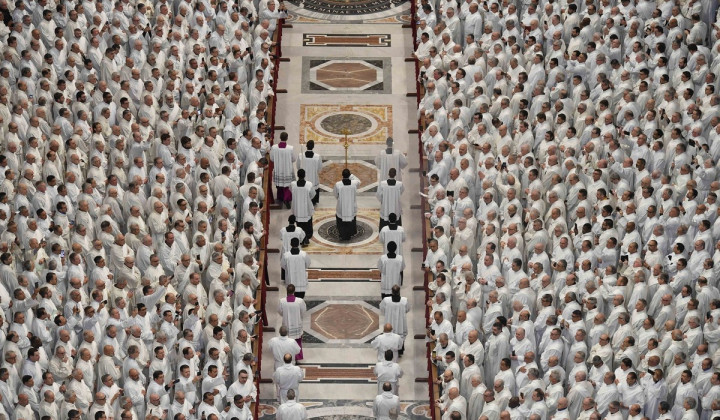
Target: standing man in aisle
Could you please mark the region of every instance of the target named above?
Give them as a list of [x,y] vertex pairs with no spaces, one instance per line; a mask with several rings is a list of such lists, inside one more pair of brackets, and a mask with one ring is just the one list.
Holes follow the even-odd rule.
[[383,394],[383,387],[384,383],[391,383],[392,391],[395,395],[399,395],[399,379],[403,376],[403,372],[399,364],[393,361],[393,350],[386,350],[384,360],[385,361],[377,362],[374,371],[378,381],[378,395]]
[[[302,243],[305,237],[305,232],[296,226],[296,218],[293,214],[288,217],[288,225],[281,229],[281,267],[283,266],[285,254],[290,251],[292,239],[297,238]],[[281,280],[285,281],[285,270],[281,268]]]
[[273,381],[276,387],[280,404],[287,402],[287,394],[290,390],[294,391],[297,396],[299,392],[299,385],[304,376],[303,370],[299,367],[293,364],[293,357],[290,353],[286,353],[283,358],[284,364],[276,369],[273,376]]
[[397,246],[394,242],[390,242],[387,246],[388,250],[387,254],[380,257],[378,261],[378,269],[381,275],[381,298],[389,297],[393,286],[397,285],[402,286],[403,271],[405,267],[405,264],[402,256],[396,254]]
[[274,367],[276,370],[284,364],[284,355],[287,354],[296,355],[301,350],[297,342],[288,337],[288,328],[285,326],[281,326],[279,332],[279,336],[274,337],[269,340],[268,344],[273,354],[275,362]]
[[303,299],[295,296],[295,287],[292,283],[287,286],[287,297],[280,299],[278,312],[282,318],[282,326],[287,328],[288,332],[288,337],[295,340],[301,349],[295,356],[295,360],[299,361],[303,359],[302,343],[303,325],[303,321],[306,311],[306,305]]
[[396,253],[399,255],[403,255],[403,248],[402,244],[406,241],[406,234],[404,228],[397,224],[397,216],[392,212],[388,217],[389,223],[380,230],[380,240],[384,248],[384,252],[388,252],[388,244],[391,242],[395,242],[397,249]]
[[375,164],[378,169],[378,182],[381,182],[387,179],[386,177],[390,169],[396,169],[398,182],[402,180],[402,169],[407,166],[407,159],[404,154],[396,150],[393,147],[394,140],[389,136],[386,141],[387,148],[378,154],[375,159]]
[[301,153],[297,162],[298,169],[304,169],[306,176],[306,180],[311,183],[315,190],[315,194],[312,200],[313,205],[318,204],[319,200],[320,185],[319,178],[319,173],[322,168],[322,157],[318,154],[314,152],[314,140],[309,140],[306,144],[307,150],[303,153]]
[[313,222],[314,206],[312,201],[315,193],[314,186],[311,182],[306,181],[306,173],[304,169],[298,169],[297,174],[298,180],[292,182],[290,187],[293,199],[292,202],[292,211],[296,218],[298,226],[304,231],[305,235],[301,243],[303,247],[309,245],[309,241],[313,235]]
[[396,171],[394,167],[388,170],[388,179],[380,182],[377,191],[376,196],[380,202],[380,221],[379,228],[381,231],[383,227],[389,224],[389,214],[395,214],[397,218],[397,224],[402,226],[402,209],[401,196],[404,191],[404,187],[402,182],[396,180]]
[[299,249],[300,242],[298,238],[293,238],[290,243],[291,247],[290,251],[285,253],[283,260],[281,262],[281,268],[285,271],[286,281],[287,285],[294,285],[294,289],[299,298],[303,298],[307,289],[308,281],[307,270],[311,264],[310,258],[305,251]]
[[280,142],[272,147],[270,151],[270,160],[274,163],[273,174],[273,182],[277,188],[276,203],[284,203],[289,209],[292,198],[292,194],[290,188],[291,182],[295,180],[293,164],[297,160],[292,146],[287,145],[288,133],[282,132],[280,136]]
[[336,217],[337,229],[341,240],[347,241],[357,233],[356,217],[357,215],[357,203],[356,199],[357,189],[361,182],[347,168],[342,171],[342,180],[336,183],[334,189],[334,194],[337,200],[336,213]]
[[381,420],[389,420],[392,418],[396,418],[400,411],[400,403],[399,396],[392,393],[392,386],[388,381],[382,384],[382,394],[376,396],[373,406],[373,414],[376,419]]
[[393,351],[393,361],[398,361],[398,353],[403,344],[403,337],[393,332],[393,327],[389,322],[384,325],[383,333],[377,336],[371,343],[372,347],[377,350],[378,361],[384,360],[385,351],[389,350]]
[[278,408],[276,416],[276,420],[304,420],[308,418],[307,416],[306,409],[303,405],[295,401],[295,393],[293,390],[289,390],[286,395],[287,399],[285,403],[281,404]]
[[395,285],[392,288],[390,296],[386,297],[381,301],[380,310],[384,316],[384,322],[391,324],[393,328],[393,332],[401,336],[403,340],[403,344],[398,353],[402,356],[404,349],[404,341],[408,333],[407,314],[410,309],[407,298],[400,296],[400,286]]

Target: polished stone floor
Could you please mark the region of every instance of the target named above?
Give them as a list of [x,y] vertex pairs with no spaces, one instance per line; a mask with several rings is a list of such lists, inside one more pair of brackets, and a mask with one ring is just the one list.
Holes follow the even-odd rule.
[[[372,415],[372,406],[370,402],[364,402],[356,400],[321,400],[317,399],[304,402],[307,410],[308,418],[320,420],[370,420],[374,418]],[[399,419],[416,420],[425,420],[430,418],[428,404],[423,401],[403,401],[401,404],[401,412],[398,417]],[[269,420],[275,418],[275,406],[262,405],[261,408],[261,420]]]
[[289,22],[316,23],[327,23],[331,24],[344,23],[354,24],[361,23],[397,23],[409,12],[410,4],[407,0],[392,1],[388,0],[290,0],[285,3],[290,14]]
[[[323,57],[303,57],[303,93],[317,93],[322,92],[342,94],[353,93],[389,93],[391,88],[390,78],[391,70],[390,59],[386,57],[370,58],[365,59],[345,58],[330,59]],[[330,122],[330,118],[323,120],[321,124],[326,124]],[[366,119],[367,124],[372,124],[370,120]]]
[[[393,137],[393,112],[392,105],[356,104],[342,104],[355,92],[345,92],[337,104],[300,104],[300,110],[299,141],[301,145],[312,139],[316,144],[344,145],[346,138],[350,144],[365,144],[384,145],[386,137]],[[342,81],[337,88],[343,90]],[[382,95],[374,95],[374,99]]]
[[[410,169],[419,167],[415,135],[408,135],[408,129],[415,126],[415,99],[405,95],[415,89],[412,63],[404,63],[404,57],[410,56],[411,30],[401,28],[402,10],[409,3],[391,4],[388,16],[343,16],[323,21],[324,25],[315,25],[310,14],[297,15],[291,8],[293,28],[283,30],[283,56],[291,60],[281,64],[279,87],[289,93],[279,95],[278,122],[290,134],[290,142],[298,152],[307,140],[315,140],[315,151],[324,158],[321,195],[314,218],[315,236],[306,250],[311,257],[310,282],[306,295],[308,311],[305,322],[304,368],[306,377],[300,388],[300,401],[307,406],[309,418],[328,419],[365,419],[372,416],[372,403],[378,391],[372,369],[376,361],[376,353],[369,343],[380,331],[383,320],[378,308],[380,300],[379,272],[375,269],[383,248],[378,240],[379,205],[375,195],[377,176],[373,158],[385,148],[385,137],[392,135],[397,149],[408,155],[409,165],[404,174],[403,221],[407,232],[405,281],[401,292],[412,304],[409,320],[411,327],[406,343],[406,352],[399,362],[405,374],[400,383],[400,396],[403,403],[402,419],[427,419],[427,384],[414,382],[416,378],[426,376],[424,340],[413,340],[413,335],[424,331],[424,294],[413,290],[414,285],[422,285],[421,252],[410,253],[421,241],[420,213],[409,206],[418,202],[419,176]],[[359,219],[369,229],[354,243],[340,243],[332,233],[336,202],[330,191],[344,165],[344,128],[349,129],[349,165],[364,181],[358,197]],[[357,81],[337,79],[320,72],[321,84],[329,82],[344,94],[338,94],[328,90],[309,90],[309,76],[302,71],[311,65],[308,57],[315,61],[315,67],[328,63],[367,63],[378,68],[378,57],[382,57],[382,79],[376,71],[376,80],[383,80],[383,90],[356,90]],[[268,292],[267,311],[271,327],[278,328],[281,322],[276,314],[278,300],[285,295],[279,276],[279,254],[270,254],[269,271],[272,285],[281,287],[279,292]],[[271,211],[269,248],[279,248],[279,231],[286,223],[289,209]],[[263,418],[273,419],[277,403],[274,384],[264,384],[260,388]],[[272,378],[272,356],[266,347],[263,357],[262,378]],[[383,18],[387,22],[355,24]],[[275,333],[267,332],[264,340],[269,340]],[[370,72],[362,71],[366,79],[370,80]]]

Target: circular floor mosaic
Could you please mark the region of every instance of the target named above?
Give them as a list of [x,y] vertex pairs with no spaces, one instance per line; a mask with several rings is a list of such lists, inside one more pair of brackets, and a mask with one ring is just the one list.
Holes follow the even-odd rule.
[[343,130],[347,129],[349,135],[354,135],[366,132],[374,125],[371,120],[361,115],[346,113],[342,113],[340,114],[333,114],[323,118],[320,122],[321,127],[328,132],[339,135],[344,135]]
[[341,145],[344,141],[343,129],[349,129],[349,140],[354,144],[385,144],[387,137],[392,137],[392,105],[324,104],[300,104],[300,135],[299,140],[301,144],[311,140],[318,144],[330,144]]
[[288,0],[293,4],[297,6],[302,5],[308,11],[332,15],[364,15],[386,11],[396,6],[405,2],[405,0]]
[[376,232],[371,225],[357,218],[357,233],[348,241],[341,240],[337,228],[335,219],[331,219],[322,224],[316,231],[317,234],[326,241],[335,243],[348,244],[353,244],[362,242],[370,238]]

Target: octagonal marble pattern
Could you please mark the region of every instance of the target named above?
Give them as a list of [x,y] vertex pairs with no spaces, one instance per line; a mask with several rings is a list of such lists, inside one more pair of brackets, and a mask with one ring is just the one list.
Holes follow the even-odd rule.
[[391,60],[387,57],[339,58],[315,57],[302,57],[302,79],[301,92],[310,94],[314,93],[367,94],[374,94],[391,93]]
[[336,88],[344,88],[348,90],[364,90],[377,83],[382,83],[382,69],[375,66],[363,60],[352,61],[337,62],[332,61],[321,65],[311,69],[311,77],[315,76],[315,83],[329,90]]
[[309,333],[328,343],[341,343],[354,344],[365,343],[379,333],[379,310],[366,302],[358,300],[350,301],[337,300],[339,301],[326,301],[309,310],[306,319],[310,319]]

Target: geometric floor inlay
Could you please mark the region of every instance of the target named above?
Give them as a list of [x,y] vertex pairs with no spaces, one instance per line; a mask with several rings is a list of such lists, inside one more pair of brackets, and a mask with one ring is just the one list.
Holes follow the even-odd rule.
[[372,58],[345,58],[303,57],[302,84],[301,93],[373,93],[377,94],[386,93],[391,93],[391,61],[388,57]]
[[362,344],[376,336],[379,332],[379,309],[362,300],[346,301],[332,300],[334,301],[325,301],[307,310],[310,324],[305,326],[309,333],[326,343]]
[[[403,24],[411,22],[409,18],[411,3],[406,0],[291,0],[285,3],[288,13],[285,23],[334,24],[356,24],[369,23],[392,24]],[[362,33],[363,28],[359,28],[355,31]],[[336,32],[331,29],[327,32]],[[320,30],[316,26],[314,30]]]
[[358,239],[350,242],[334,240],[330,237],[323,237],[318,232],[323,231],[327,232],[332,227],[336,226],[336,212],[335,208],[316,208],[313,219],[313,225],[315,233],[311,239],[309,246],[303,249],[308,254],[337,254],[342,255],[355,254],[359,255],[366,254],[382,255],[383,251],[382,245],[379,241],[379,232],[378,227],[379,217],[379,213],[378,209],[363,208],[358,208],[357,219],[358,228],[362,227],[364,233],[362,239]]
[[327,280],[358,279],[367,279],[371,281],[380,281],[380,272],[376,269],[369,269],[365,270],[359,269],[327,269],[308,269],[307,272],[309,280],[316,280],[320,281]]
[[388,47],[392,44],[390,34],[303,34],[303,46],[320,46],[343,47],[359,47],[363,46],[370,47]]
[[350,244],[362,242],[369,238],[373,233],[372,227],[360,219],[356,224],[357,232],[348,240],[341,240],[336,224],[332,223],[326,223],[319,227],[315,232],[327,241]]
[[349,135],[354,135],[362,133],[366,131],[372,127],[372,121],[362,115],[352,114],[335,114],[323,119],[320,125],[325,130],[335,134],[343,134],[343,130],[347,127]]
[[[377,168],[372,160],[348,160],[347,168],[351,171],[351,173],[359,179],[361,183],[358,187],[357,192],[371,192],[376,191],[377,185]],[[336,157],[324,159],[324,164],[318,175],[320,183],[319,187],[323,191],[332,192],[336,183],[342,179],[342,172],[346,167],[344,162],[344,158]]]
[[[345,140],[343,130],[347,129],[351,133],[347,135],[349,143],[366,144],[385,144],[387,137],[392,137],[392,105],[349,105],[327,104],[300,104],[300,132],[299,141],[301,145],[312,139],[315,143],[332,144],[343,144]],[[350,146],[349,152],[352,153],[352,146]]]
[[374,375],[372,366],[368,366],[363,368],[331,367],[327,367],[308,365],[303,365],[302,368],[304,370],[305,376],[303,382],[325,381],[330,380],[343,379],[343,383],[349,380],[357,380],[374,381],[377,379]]
[[307,11],[325,14],[336,15],[363,15],[387,11],[399,4],[406,2],[404,1],[393,2],[388,0],[289,0],[292,4],[298,6],[302,3],[302,7]]
[[362,16],[358,18],[350,16],[337,16],[306,11],[293,5],[288,3],[286,5],[289,11],[288,16],[285,20],[285,23],[331,24],[341,22],[351,23],[386,24],[409,24],[412,20],[409,11],[409,3],[405,3],[395,10],[391,10],[384,12]]
[[[372,401],[342,400],[333,399],[327,400],[304,400],[301,395],[300,403],[306,407],[308,418],[316,420],[370,420],[374,418],[372,415]],[[398,418],[405,420],[426,420],[432,418],[427,401],[401,401],[400,406],[400,412]],[[261,399],[260,404],[260,420],[271,420],[275,419],[277,401],[268,399]]]

